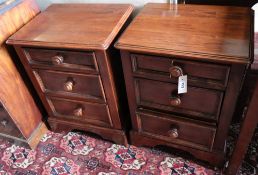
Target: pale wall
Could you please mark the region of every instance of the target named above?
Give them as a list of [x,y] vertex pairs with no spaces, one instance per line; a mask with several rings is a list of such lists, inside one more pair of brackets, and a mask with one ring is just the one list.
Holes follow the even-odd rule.
[[143,6],[145,3],[150,2],[165,3],[170,1],[168,0],[36,0],[38,3],[41,9],[43,10],[52,3],[129,3],[134,5],[138,8]]
[[253,6],[253,10],[255,10],[255,23],[254,21],[255,25],[255,32],[258,32],[258,2],[257,4]]

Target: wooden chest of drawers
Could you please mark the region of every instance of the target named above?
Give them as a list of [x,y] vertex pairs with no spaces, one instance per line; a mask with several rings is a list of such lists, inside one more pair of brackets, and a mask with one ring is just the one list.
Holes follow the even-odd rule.
[[123,93],[124,89],[119,52],[111,45],[128,19],[133,9],[132,5],[84,4],[60,4],[58,5],[52,5],[9,39],[8,43],[14,46],[47,111],[49,116],[48,121],[52,129],[58,131],[76,129],[91,132],[99,135],[106,139],[112,140],[118,143],[127,144],[123,122],[123,118],[126,114],[126,105],[122,107],[121,103],[126,103]]
[[[198,158],[209,162],[214,165],[223,166],[225,143],[229,126],[247,66],[252,60],[252,26],[251,22],[252,12],[247,8],[197,5],[179,5],[175,6],[167,4],[147,4],[136,18],[122,35],[116,44],[117,48],[121,49],[122,60],[133,129],[131,136],[132,144],[140,146],[152,146],[163,145],[180,149],[189,152]],[[187,75],[187,93],[178,94],[178,80],[180,75]]]

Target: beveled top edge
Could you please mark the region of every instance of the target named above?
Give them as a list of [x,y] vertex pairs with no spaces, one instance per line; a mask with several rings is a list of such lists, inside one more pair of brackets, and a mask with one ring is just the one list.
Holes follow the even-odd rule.
[[6,43],[10,45],[33,46],[38,46],[54,48],[60,48],[60,47],[69,49],[87,49],[106,50],[108,49],[115,38],[120,31],[123,26],[126,22],[129,17],[132,13],[134,9],[134,7],[132,4],[114,3],[113,4],[109,3],[70,3],[66,4],[58,3],[53,3],[44,11],[43,12],[47,11],[50,7],[61,5],[63,6],[76,5],[123,5],[128,6],[127,10],[125,12],[111,32],[103,43],[104,44],[88,44],[63,42],[49,42],[41,41],[21,40],[15,39],[13,36],[9,37]]
[[[248,56],[239,56],[241,57],[219,54],[206,53],[198,52],[190,52],[186,51],[174,50],[171,49],[167,50],[163,48],[153,47],[146,47],[135,44],[135,45],[131,44],[121,43],[120,40],[123,36],[124,34],[143,12],[142,10],[133,20],[127,28],[122,34],[115,44],[114,43],[115,48],[127,51],[138,52],[143,53],[156,54],[160,54],[174,56],[178,56],[183,57],[185,56],[192,59],[197,59],[195,58],[204,59],[210,61],[221,62],[247,64],[249,64],[253,62],[252,45],[253,45],[252,41],[252,36],[254,32],[253,29],[253,24],[251,21],[251,27],[250,25],[251,33],[250,31],[251,36],[249,42],[249,51]],[[221,7],[228,7],[236,9],[247,9],[247,7],[231,6],[210,5],[200,4],[187,4],[187,6],[201,6],[206,7],[204,6]],[[167,5],[164,3],[146,3],[144,7],[151,5],[160,4]],[[251,14],[251,18],[253,18],[254,14],[254,10],[250,9]]]
[[195,52],[196,53],[184,51],[186,52],[184,52],[175,50],[169,50],[153,48],[145,47],[136,47],[133,45],[128,45],[116,43],[115,46],[115,48],[126,51],[138,53],[143,53],[152,55],[156,55],[169,56],[174,57],[172,56],[193,60],[199,60],[215,62],[226,63],[233,63],[248,64],[252,63],[253,60],[249,59],[244,59],[241,57],[231,56],[227,56],[215,54],[207,54]]

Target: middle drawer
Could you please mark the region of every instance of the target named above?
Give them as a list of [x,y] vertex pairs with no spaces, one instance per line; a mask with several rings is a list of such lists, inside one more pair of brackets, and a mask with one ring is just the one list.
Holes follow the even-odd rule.
[[101,79],[98,75],[87,75],[83,74],[71,73],[55,71],[50,70],[34,69],[33,72],[43,92],[49,95],[61,96],[68,97],[72,97],[80,99],[92,101],[105,103],[106,102],[105,98],[104,91],[102,84]]
[[164,111],[169,111],[177,113],[184,114],[193,118],[202,118],[206,120],[211,120],[216,122],[218,118],[223,98],[223,92],[219,91],[200,88],[188,86],[188,93],[177,95],[177,84],[156,81],[154,80],[135,78],[135,85],[137,101],[137,105],[149,108],[152,108]]

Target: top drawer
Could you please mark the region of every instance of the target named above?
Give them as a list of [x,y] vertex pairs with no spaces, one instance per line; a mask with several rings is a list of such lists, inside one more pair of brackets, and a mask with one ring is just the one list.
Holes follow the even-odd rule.
[[33,65],[45,66],[50,67],[62,69],[63,68],[68,69],[72,69],[77,71],[81,71],[98,72],[98,68],[95,56],[93,52],[70,51],[56,50],[41,49],[31,48],[26,48],[25,47],[24,52],[29,63]]
[[221,89],[223,90],[226,86],[230,69],[230,67],[225,65],[207,63],[191,61],[181,60],[176,59],[172,58],[153,56],[142,55],[138,54],[131,54],[132,65],[133,67],[133,71],[135,75],[144,76],[147,78],[157,79],[159,80],[176,82],[178,77],[182,74],[188,75],[188,80],[190,85],[204,87],[208,87],[216,89]]

